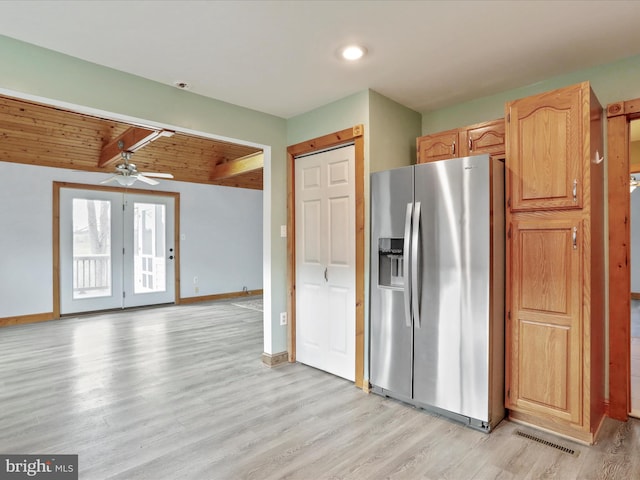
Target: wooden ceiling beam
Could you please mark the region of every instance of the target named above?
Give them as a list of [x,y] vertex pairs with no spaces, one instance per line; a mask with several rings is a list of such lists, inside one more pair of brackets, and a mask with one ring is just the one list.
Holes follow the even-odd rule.
[[131,127],[104,147],[101,152],[98,163],[98,167],[104,167],[113,163],[121,158],[121,152],[126,151],[132,152],[142,147],[161,136],[164,132],[161,130],[152,130],[139,127]]
[[263,152],[259,152],[252,154],[215,166],[210,175],[209,180],[212,181],[220,180],[240,175],[263,168],[264,160],[264,156]]

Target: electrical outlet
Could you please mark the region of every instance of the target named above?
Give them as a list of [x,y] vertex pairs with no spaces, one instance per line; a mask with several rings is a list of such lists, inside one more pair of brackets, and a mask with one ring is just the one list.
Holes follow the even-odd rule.
[[194,289],[196,295],[197,294],[199,293],[199,287],[197,286],[196,285]]
[[280,325],[287,325],[287,312],[281,312],[280,315]]

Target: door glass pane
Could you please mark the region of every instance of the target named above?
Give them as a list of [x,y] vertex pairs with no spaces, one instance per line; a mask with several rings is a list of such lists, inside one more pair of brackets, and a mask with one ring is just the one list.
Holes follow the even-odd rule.
[[134,294],[166,291],[166,259],[165,245],[166,233],[165,205],[134,202]]
[[73,235],[73,299],[92,298],[98,297],[111,296],[112,291],[111,274],[111,205],[109,201],[78,198],[73,198],[73,209],[72,223]]

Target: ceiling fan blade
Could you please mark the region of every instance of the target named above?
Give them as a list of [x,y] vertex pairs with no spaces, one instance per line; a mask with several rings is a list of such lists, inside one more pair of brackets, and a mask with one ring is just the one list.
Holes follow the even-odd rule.
[[159,182],[150,178],[148,178],[145,176],[141,174],[138,174],[134,176],[139,180],[150,185],[157,185],[160,183]]
[[145,172],[141,172],[140,174],[150,177],[162,178],[171,179],[175,177],[172,174],[168,173],[163,173]]
[[117,175],[114,175],[98,183],[102,184],[111,183],[109,182],[116,181],[117,179]]

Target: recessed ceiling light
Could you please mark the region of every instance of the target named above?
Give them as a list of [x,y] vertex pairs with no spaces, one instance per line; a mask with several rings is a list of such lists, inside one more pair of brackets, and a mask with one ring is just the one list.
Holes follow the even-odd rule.
[[343,58],[350,61],[354,61],[359,59],[363,57],[366,52],[366,48],[356,45],[351,45],[342,49],[341,54]]

